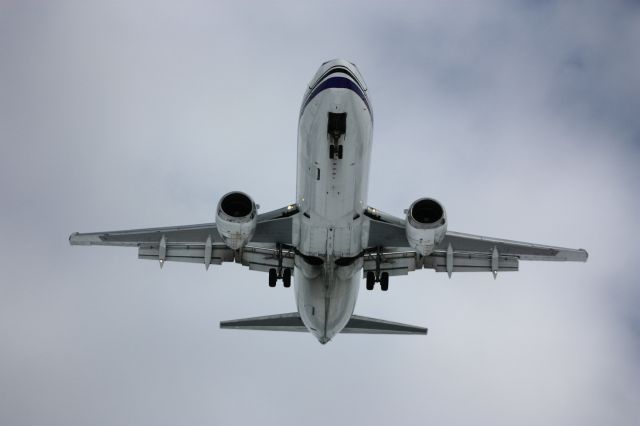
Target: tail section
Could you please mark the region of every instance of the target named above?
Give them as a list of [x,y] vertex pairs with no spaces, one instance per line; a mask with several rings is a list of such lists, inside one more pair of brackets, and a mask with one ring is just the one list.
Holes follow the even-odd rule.
[[[220,323],[220,328],[225,329],[239,329],[301,332],[308,331],[302,321],[298,312],[225,321]],[[427,335],[428,329],[426,328],[362,316],[353,315],[341,333],[356,334],[410,334]]]

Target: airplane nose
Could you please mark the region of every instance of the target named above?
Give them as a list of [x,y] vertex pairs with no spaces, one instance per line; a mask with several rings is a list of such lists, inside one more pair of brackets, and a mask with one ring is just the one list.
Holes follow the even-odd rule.
[[361,75],[356,65],[349,61],[342,59],[331,59],[333,60],[326,61],[321,65],[309,84],[309,90],[313,89],[322,79],[333,72],[343,72],[349,75],[357,84],[363,92],[366,92],[367,88]]
[[329,67],[337,65],[345,65],[345,63],[349,63],[349,64],[353,65],[353,63],[340,59],[333,59],[323,62],[321,66],[325,66],[325,65],[329,64],[328,68]]
[[325,71],[331,69],[335,67],[341,67],[346,69],[350,72],[360,77],[358,68],[354,63],[343,59],[334,59],[327,61],[323,62],[318,71]]

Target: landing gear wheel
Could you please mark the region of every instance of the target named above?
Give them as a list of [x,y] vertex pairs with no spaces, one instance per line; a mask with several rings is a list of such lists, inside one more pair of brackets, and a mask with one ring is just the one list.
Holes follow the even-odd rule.
[[277,282],[278,277],[277,276],[277,272],[275,268],[271,268],[269,271],[269,287],[275,287]]
[[338,159],[342,159],[343,157],[343,145],[339,145],[338,148],[337,152],[338,156]]
[[387,272],[383,272],[381,275],[380,280],[381,289],[382,291],[386,291],[388,290],[389,280],[389,275]]
[[282,276],[283,282],[283,284],[285,288],[289,288],[291,285],[291,269],[287,268],[283,270],[283,278]]
[[366,289],[369,290],[373,290],[375,282],[375,276],[373,272],[372,271],[368,271],[366,277]]
[[329,146],[329,159],[334,159],[335,155],[335,147],[333,144]]

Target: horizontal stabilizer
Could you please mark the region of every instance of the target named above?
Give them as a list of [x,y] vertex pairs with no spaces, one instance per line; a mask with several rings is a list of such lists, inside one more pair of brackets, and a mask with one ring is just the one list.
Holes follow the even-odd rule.
[[[307,331],[298,312],[249,318],[220,322],[220,328],[225,329],[242,329],[255,330],[288,331],[302,332]],[[416,334],[427,335],[427,329],[421,327],[383,320],[353,315],[341,333],[362,334]]]
[[427,328],[426,328],[383,320],[353,315],[341,333],[376,334],[417,334],[426,335],[428,330]]
[[290,313],[257,317],[226,321],[220,322],[220,328],[225,329],[239,329],[260,330],[283,331],[290,331],[303,332],[308,331],[302,321],[298,312]]

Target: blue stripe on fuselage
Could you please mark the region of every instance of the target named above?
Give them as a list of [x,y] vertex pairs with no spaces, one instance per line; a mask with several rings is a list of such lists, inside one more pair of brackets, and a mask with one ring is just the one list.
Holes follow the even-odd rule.
[[371,116],[372,112],[366,96],[358,85],[351,80],[345,77],[337,77],[332,77],[324,81],[313,89],[313,90],[307,98],[302,107],[300,115],[302,115],[306,107],[311,101],[316,96],[321,92],[327,89],[334,88],[343,88],[351,90],[357,94],[364,102]]

